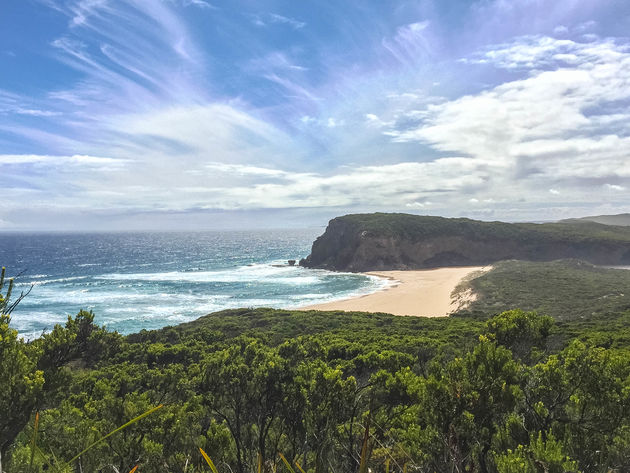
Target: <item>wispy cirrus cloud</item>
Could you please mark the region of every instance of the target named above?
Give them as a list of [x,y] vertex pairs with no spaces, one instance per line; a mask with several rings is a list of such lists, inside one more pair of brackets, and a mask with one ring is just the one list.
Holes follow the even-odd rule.
[[197,7],[203,9],[216,9],[218,8],[211,3],[205,0],[182,0],[184,6],[192,6]]
[[391,38],[383,38],[382,43],[383,47],[395,57],[401,64],[406,64],[417,65],[420,59],[432,54],[432,46],[427,36],[427,30],[430,26],[430,22],[425,20],[408,24],[398,27],[395,35]]
[[302,21],[275,13],[264,13],[266,14],[256,15],[253,18],[253,23],[257,26],[267,26],[275,24],[278,25],[285,25],[297,30],[305,27],[307,23]]

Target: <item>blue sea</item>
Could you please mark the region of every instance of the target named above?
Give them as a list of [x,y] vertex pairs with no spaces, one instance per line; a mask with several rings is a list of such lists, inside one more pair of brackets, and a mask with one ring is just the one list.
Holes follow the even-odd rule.
[[294,308],[374,292],[386,286],[388,281],[373,277],[349,273],[339,273],[288,266],[287,260],[303,258],[309,254],[311,245],[316,236],[322,233],[321,229],[282,230],[182,233],[27,234],[10,233],[0,234],[0,266],[6,266],[8,275],[19,274],[14,294],[33,288],[12,315],[12,325],[26,338],[32,339],[51,329],[57,323],[64,323],[69,315],[75,315],[80,309],[93,310],[97,323],[124,334],[186,322],[212,312],[230,308],[247,307]]

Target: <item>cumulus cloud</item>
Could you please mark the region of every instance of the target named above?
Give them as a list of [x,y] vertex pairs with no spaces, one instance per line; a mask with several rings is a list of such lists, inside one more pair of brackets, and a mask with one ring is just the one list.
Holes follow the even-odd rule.
[[588,189],[594,179],[611,180],[630,177],[630,129],[621,123],[630,120],[630,115],[617,105],[630,100],[630,53],[627,47],[608,40],[601,40],[595,43],[582,43],[548,38],[519,38],[514,43],[499,46],[474,57],[481,58],[493,67],[506,68],[523,67],[531,71],[529,77],[504,83],[485,91],[427,107],[425,116],[420,125],[412,129],[389,132],[396,142],[424,142],[441,151],[463,153],[480,165],[485,164],[492,170],[492,183],[500,185],[514,181],[517,187],[529,184],[530,195],[542,182],[563,182],[577,191]]

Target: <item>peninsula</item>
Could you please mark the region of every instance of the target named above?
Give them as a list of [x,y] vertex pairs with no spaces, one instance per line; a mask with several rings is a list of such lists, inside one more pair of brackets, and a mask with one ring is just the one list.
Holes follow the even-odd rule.
[[630,227],[608,225],[587,221],[536,224],[528,223],[485,222],[462,218],[449,218],[393,213],[349,214],[332,219],[325,231],[313,244],[310,255],[299,262],[304,267],[356,272],[437,268],[442,267],[485,266],[503,260],[549,261],[561,259],[578,259],[599,265],[630,265]]

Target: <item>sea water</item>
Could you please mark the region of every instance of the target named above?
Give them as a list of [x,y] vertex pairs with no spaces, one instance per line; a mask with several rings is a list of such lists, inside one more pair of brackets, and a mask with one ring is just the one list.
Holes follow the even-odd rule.
[[288,265],[287,261],[307,256],[314,239],[322,229],[303,230],[281,230],[189,233],[22,234],[16,233],[0,234],[0,266],[7,266],[7,275],[17,275],[14,296],[32,289],[12,314],[12,325],[26,338],[35,338],[82,309],[94,311],[97,323],[124,334],[186,322],[212,312],[230,308],[247,307],[295,308],[370,293],[385,287],[389,282],[378,278],[358,274],[333,272]]

